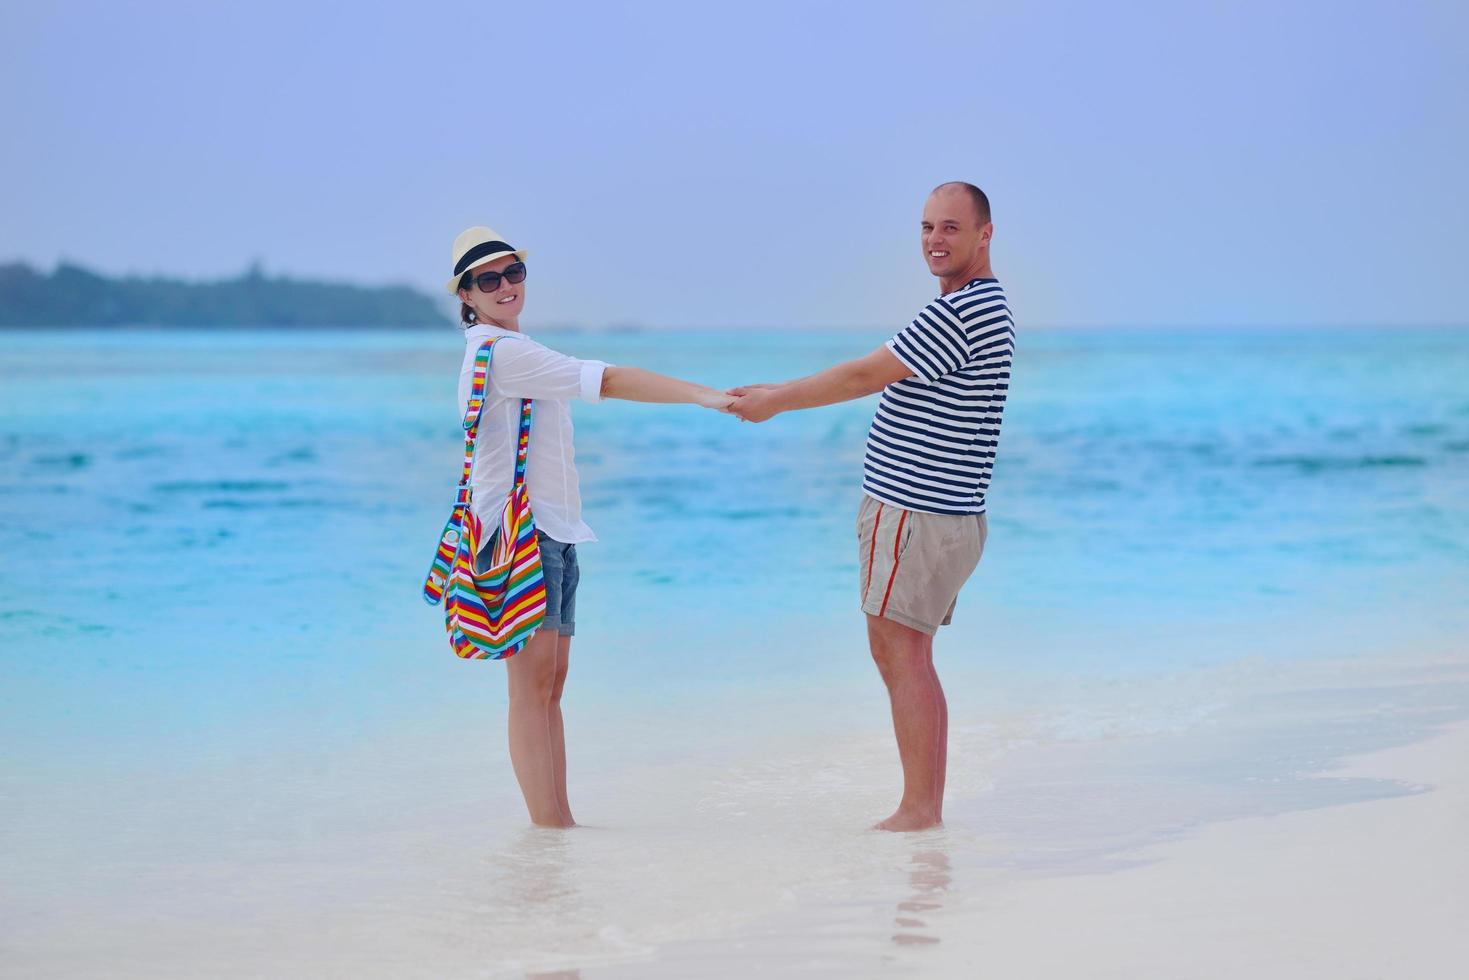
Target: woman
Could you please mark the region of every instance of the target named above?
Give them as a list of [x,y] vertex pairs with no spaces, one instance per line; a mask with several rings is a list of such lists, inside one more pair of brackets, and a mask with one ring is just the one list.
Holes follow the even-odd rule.
[[[479,225],[461,233],[453,243],[453,274],[446,287],[459,297],[467,344],[457,392],[461,411],[468,401],[475,352],[487,340],[499,336],[513,339],[495,344],[471,479],[474,508],[486,528],[495,527],[513,478],[521,399],[535,400],[526,468],[526,484],[538,531],[547,595],[545,622],[519,653],[506,660],[509,692],[509,752],[533,824],[551,827],[574,827],[567,791],[563,721],[560,702],[568,671],[578,577],[576,545],[596,538],[582,519],[578,480],[575,468],[570,403],[573,398],[595,403],[606,397],[646,402],[697,404],[724,411],[733,399],[721,391],[637,369],[572,358],[543,346],[520,334],[519,318],[525,304],[526,250],[513,248],[495,231]],[[488,568],[489,543],[481,547],[479,569]]]

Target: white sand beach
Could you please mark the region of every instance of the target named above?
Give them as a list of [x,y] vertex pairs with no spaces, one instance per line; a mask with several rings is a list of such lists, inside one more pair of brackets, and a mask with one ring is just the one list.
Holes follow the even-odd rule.
[[1405,784],[1407,795],[1212,824],[1177,840],[1125,852],[1113,870],[993,870],[987,874],[966,873],[942,831],[913,844],[906,892],[894,892],[886,906],[851,896],[843,906],[833,895],[822,916],[790,915],[738,939],[685,944],[664,949],[640,963],[567,975],[587,977],[878,976],[1050,978],[1263,978],[1341,980],[1376,978],[1460,978],[1469,964],[1469,942],[1462,924],[1469,920],[1469,723],[1460,723],[1423,741],[1354,758],[1322,778],[1392,780]]
[[1423,742],[1361,756],[1329,774],[1340,777],[1387,778],[1422,790],[1404,797],[1326,807],[1265,818],[1247,818],[1207,827],[1189,838],[1138,851],[1142,866],[1106,873],[1013,882],[998,893],[962,903],[953,927],[955,939],[934,950],[933,976],[966,976],[1130,978],[1458,978],[1469,970],[1469,724],[1460,724]]
[[9,977],[555,977],[581,980],[708,977],[1321,978],[1460,978],[1469,956],[1469,732],[1460,667],[1445,668],[1399,685],[1282,691],[1171,731],[1063,738],[1001,737],[991,722],[955,725],[946,828],[898,836],[863,829],[894,789],[890,737],[880,726],[842,736],[856,711],[818,738],[785,730],[738,748],[697,734],[685,745],[659,745],[649,734],[668,717],[623,726],[623,739],[584,749],[583,827],[570,832],[528,830],[500,772],[465,780],[485,756],[474,742],[444,747],[435,730],[360,747],[358,756],[303,755],[304,768],[283,781],[281,760],[134,783],[87,775],[88,794],[30,798],[13,814],[0,911],[0,974]]

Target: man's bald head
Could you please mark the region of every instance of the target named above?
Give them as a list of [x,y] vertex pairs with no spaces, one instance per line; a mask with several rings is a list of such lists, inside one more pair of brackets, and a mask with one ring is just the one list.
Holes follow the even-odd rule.
[[970,183],[958,181],[952,181],[938,185],[931,193],[935,195],[951,193],[958,193],[968,195],[973,204],[978,224],[982,226],[991,222],[991,213],[989,200],[986,194],[978,187]]
[[939,278],[944,292],[949,292],[976,278],[991,277],[989,247],[993,232],[988,198],[977,186],[957,181],[938,185],[924,203],[920,240],[924,258],[932,274]]

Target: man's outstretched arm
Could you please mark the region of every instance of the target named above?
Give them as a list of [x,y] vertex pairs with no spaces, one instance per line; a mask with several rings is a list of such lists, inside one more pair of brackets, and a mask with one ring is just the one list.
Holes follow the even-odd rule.
[[901,362],[887,347],[883,345],[864,357],[836,365],[808,377],[776,385],[754,385],[731,389],[729,394],[737,396],[728,410],[747,421],[759,422],[785,411],[817,407],[867,396],[881,390],[891,383],[913,375],[913,371]]

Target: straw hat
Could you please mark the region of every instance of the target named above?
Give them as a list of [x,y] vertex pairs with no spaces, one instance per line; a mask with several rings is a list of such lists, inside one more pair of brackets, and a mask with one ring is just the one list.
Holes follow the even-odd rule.
[[452,253],[454,274],[445,286],[450,294],[457,295],[459,282],[464,272],[476,266],[503,256],[513,254],[523,261],[527,254],[526,250],[513,248],[494,230],[485,226],[476,226],[467,229],[459,234],[454,241]]

